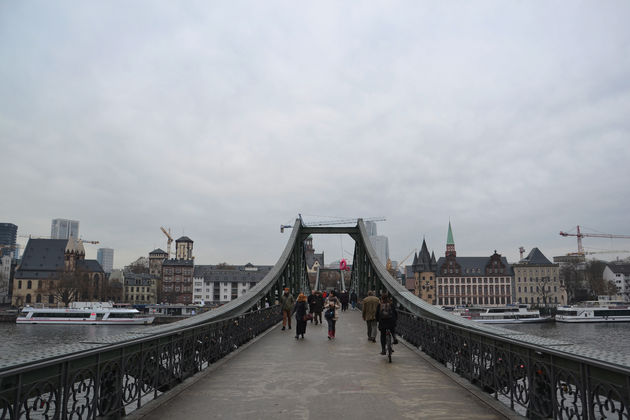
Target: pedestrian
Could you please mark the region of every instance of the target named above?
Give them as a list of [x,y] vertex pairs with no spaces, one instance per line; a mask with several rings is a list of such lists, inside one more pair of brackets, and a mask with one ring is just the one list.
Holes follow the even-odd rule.
[[350,297],[350,301],[353,310],[356,310],[357,300],[357,294],[353,291],[355,290],[351,290]]
[[347,291],[345,290],[344,290],[340,293],[339,297],[341,304],[341,308],[344,313],[348,308],[349,300],[349,295]]
[[328,293],[324,290],[322,294],[324,300],[325,299],[326,299],[328,294],[326,294]]
[[392,336],[393,344],[397,344],[397,340],[394,333],[395,331],[397,316],[397,312],[394,304],[388,293],[384,292],[381,297],[380,303],[377,308],[376,317],[378,321],[378,327],[380,331],[381,355],[386,355],[386,330],[389,330]]
[[297,302],[294,307],[293,312],[295,314],[296,322],[296,332],[295,339],[304,338],[305,333],[308,319],[307,312],[308,314],[307,301],[307,297],[302,293],[300,293],[297,298]]
[[287,324],[290,331],[291,327],[291,316],[295,301],[293,296],[289,292],[290,288],[285,288],[283,295],[280,296],[280,302],[282,313],[283,318],[282,325],[282,331],[284,331]]
[[325,317],[327,321],[328,325],[328,339],[330,340],[335,338],[336,326],[336,322],[338,319],[338,311],[341,306],[338,299],[334,296],[329,296],[325,304]]
[[307,299],[308,307],[309,307],[309,311],[311,315],[310,320],[311,324],[313,322],[314,317],[315,319],[314,312],[316,305],[316,290],[312,290]]
[[324,300],[321,292],[320,291],[316,291],[315,296],[315,302],[313,310],[313,314],[315,319],[315,325],[322,324],[323,324],[322,317],[322,313],[324,306]]
[[378,307],[380,303],[378,298],[375,296],[373,291],[369,291],[368,296],[363,300],[362,307],[362,316],[367,325],[367,335],[369,341],[376,342],[377,326],[376,314]]

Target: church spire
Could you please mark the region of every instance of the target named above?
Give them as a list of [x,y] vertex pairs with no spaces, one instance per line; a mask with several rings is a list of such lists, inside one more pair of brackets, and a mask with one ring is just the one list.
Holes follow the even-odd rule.
[[455,246],[455,242],[454,242],[452,230],[450,220],[449,222],[446,247],[446,254],[444,255],[448,256],[451,255],[456,256]]

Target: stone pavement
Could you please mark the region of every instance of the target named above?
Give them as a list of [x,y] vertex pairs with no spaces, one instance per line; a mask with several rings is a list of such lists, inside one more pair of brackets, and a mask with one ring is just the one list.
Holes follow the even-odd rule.
[[293,330],[281,331],[279,326],[215,368],[205,372],[191,384],[174,390],[174,398],[159,398],[131,417],[146,419],[197,419],[201,418],[232,419],[428,419],[500,419],[504,416],[490,405],[442,372],[424,357],[402,343],[396,345],[391,365],[380,353],[380,342],[372,343],[367,340],[366,328],[359,311],[349,311],[341,314],[337,326],[337,338],[333,341],[327,340],[327,327],[308,323],[305,339],[295,340]]

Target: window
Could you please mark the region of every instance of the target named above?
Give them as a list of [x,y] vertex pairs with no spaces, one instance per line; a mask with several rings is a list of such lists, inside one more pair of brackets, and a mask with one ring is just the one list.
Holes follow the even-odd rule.
[[[32,287],[32,281],[30,280],[28,280],[27,285],[27,289],[31,289]],[[30,296],[29,294],[28,296]],[[30,300],[29,301],[30,303]]]
[[22,282],[20,279],[18,282],[18,289],[21,289],[22,287]]

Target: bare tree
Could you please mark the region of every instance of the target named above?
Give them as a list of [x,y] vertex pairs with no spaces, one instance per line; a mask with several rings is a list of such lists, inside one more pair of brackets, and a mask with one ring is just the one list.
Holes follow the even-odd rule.
[[56,301],[63,303],[65,307],[69,306],[71,302],[78,300],[81,294],[80,285],[81,280],[80,278],[80,274],[75,271],[71,271],[59,270],[57,273],[56,278],[49,282],[48,291],[50,295],[54,296]]

